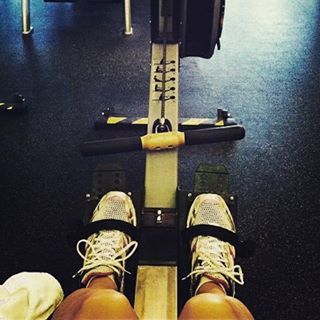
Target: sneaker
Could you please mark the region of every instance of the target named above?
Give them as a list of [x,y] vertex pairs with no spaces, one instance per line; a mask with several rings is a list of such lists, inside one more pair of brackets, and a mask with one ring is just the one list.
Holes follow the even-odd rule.
[[[227,292],[231,290],[233,295],[235,283],[244,284],[242,270],[240,266],[234,264],[235,254],[235,248],[227,242],[222,241],[212,236],[198,236],[193,238],[191,245],[192,263],[191,268],[191,272],[186,278],[191,277],[191,288],[192,294],[197,294],[198,290],[204,283],[212,281],[218,284]],[[221,227],[236,233],[235,225],[231,214],[223,198],[218,195],[212,194],[200,194],[194,201],[189,212],[187,220],[187,228],[197,225],[211,225]]]
[[[94,278],[102,276],[108,276],[114,281],[121,292],[123,291],[124,272],[129,273],[125,268],[125,261],[133,255],[138,245],[137,241],[132,241],[131,237],[120,231],[116,230],[101,230],[87,238],[79,241],[76,248],[78,253],[84,260],[83,267],[78,271],[76,275],[83,275],[82,282],[87,287]],[[136,216],[133,204],[129,196],[122,192],[117,192],[113,191],[106,194],[100,201],[94,211],[90,222],[106,219],[112,219],[121,220],[132,224],[136,227]],[[82,253],[80,249],[81,244],[85,244],[85,254]]]

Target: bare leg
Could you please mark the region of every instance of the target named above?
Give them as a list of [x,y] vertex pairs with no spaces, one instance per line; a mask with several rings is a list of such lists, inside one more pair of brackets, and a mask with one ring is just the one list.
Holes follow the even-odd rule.
[[108,277],[101,277],[93,279],[88,288],[79,289],[68,296],[61,304],[54,314],[52,320],[62,320],[99,319],[137,319],[137,316],[126,297],[118,291],[114,282]]
[[183,309],[179,317],[180,320],[189,319],[202,319],[237,320],[235,319],[244,320],[249,320],[253,319],[253,317],[247,308],[242,302],[235,298],[227,296],[222,288],[218,285],[213,282],[207,282],[200,288],[197,295],[188,300]]

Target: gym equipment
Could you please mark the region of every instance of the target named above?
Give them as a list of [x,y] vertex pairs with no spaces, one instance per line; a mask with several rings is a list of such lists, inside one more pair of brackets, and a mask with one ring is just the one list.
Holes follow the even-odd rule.
[[[120,116],[115,114],[113,108],[106,108],[101,114],[99,118],[95,121],[95,129],[111,129],[131,127],[136,127],[146,129],[148,124],[148,117],[133,117]],[[179,130],[187,129],[202,128],[218,127],[236,125],[237,123],[235,119],[231,117],[230,113],[227,110],[219,109],[217,111],[217,116],[214,118],[179,118],[178,126]]]
[[225,6],[225,0],[202,0],[200,5],[198,0],[187,0],[182,2],[183,4],[182,31],[182,35],[180,53],[181,57],[193,56],[207,58],[211,58],[214,52],[216,45],[219,51],[220,47],[220,39],[222,31]]
[[21,4],[22,16],[22,34],[24,35],[28,35],[32,33],[33,31],[33,27],[31,26],[30,17],[30,0],[22,0]]
[[[214,52],[215,47],[220,48],[220,40],[223,24],[225,5],[225,0],[202,0],[200,4],[198,0],[187,0],[173,1],[171,5],[166,5],[164,0],[155,0],[151,2],[151,14],[152,18],[151,33],[151,39],[152,43],[164,43],[164,35],[167,43],[180,43],[180,48],[179,53],[181,57],[195,56],[196,57],[211,58]],[[171,31],[165,34],[163,34],[163,16],[167,14],[167,22]]]
[[[193,192],[180,190],[178,183],[178,147],[184,145],[229,141],[242,139],[245,134],[244,128],[232,119],[227,111],[219,110],[217,120],[208,128],[182,131],[178,131],[179,125],[178,111],[179,103],[179,58],[189,56],[212,57],[215,46],[219,46],[224,8],[224,1],[214,0],[201,2],[208,7],[196,11],[193,18],[192,11],[200,2],[187,0],[176,1],[170,0],[156,0],[151,2],[151,68],[149,98],[149,112],[147,121],[143,120],[148,132],[143,136],[83,142],[81,152],[85,155],[92,155],[131,151],[146,150],[145,181],[143,203],[138,221],[140,234],[136,288],[134,296],[134,307],[140,319],[176,319],[179,309],[187,298],[180,289],[188,284],[181,284],[179,280],[187,274],[186,269],[190,264],[186,261],[186,246],[179,246],[182,241],[181,232],[185,227],[185,221],[188,209],[196,195],[203,192],[214,192],[223,195],[234,212],[237,197],[229,195],[226,169],[222,166],[215,167],[207,166],[200,167],[196,175],[196,186]],[[193,234],[210,234],[232,242],[237,248],[242,247],[236,235],[232,236],[218,228],[207,230],[192,230]],[[209,12],[201,25],[196,26],[194,32],[190,31],[192,24],[201,22],[201,16],[208,8]],[[100,172],[100,191],[93,194],[108,192],[102,181],[107,181]],[[118,183],[122,181],[120,172],[112,172],[111,177],[118,175]],[[114,120],[107,109],[107,122]],[[202,39],[197,39],[202,31],[207,35]],[[130,190],[130,194],[134,196],[137,190]],[[193,235],[187,232],[186,239]]]
[[6,99],[0,100],[0,114],[12,114],[23,113],[27,111],[27,106],[25,97],[19,93],[15,93],[10,99]]
[[[21,0],[22,30],[22,34],[25,35],[30,35],[33,31],[33,27],[31,26],[30,9],[30,0]],[[124,35],[128,36],[133,34],[132,24],[131,17],[131,0],[123,0],[124,2],[124,18],[125,24]],[[46,2],[75,2],[78,0],[43,0]]]
[[243,138],[245,134],[244,127],[237,125],[217,128],[214,130],[210,129],[194,130],[190,130],[183,132],[178,131],[170,132],[166,132],[150,133],[141,137],[120,138],[109,140],[103,140],[84,142],[81,148],[83,155],[94,155],[143,150],[156,151],[173,149],[185,145],[191,145],[216,142],[220,142],[234,140],[239,140]]

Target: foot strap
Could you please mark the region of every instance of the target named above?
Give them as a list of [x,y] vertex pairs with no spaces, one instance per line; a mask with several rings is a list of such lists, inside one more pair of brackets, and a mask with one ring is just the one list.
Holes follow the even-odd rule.
[[117,230],[123,232],[128,235],[134,240],[138,241],[138,231],[137,227],[136,227],[131,224],[121,220],[111,219],[105,219],[92,222],[88,223],[90,224],[85,225],[79,220],[73,221],[69,223],[73,230],[68,234],[67,239],[70,245],[73,247],[75,243],[79,240],[88,238],[89,236],[102,230]]
[[130,223],[125,222],[125,221],[113,219],[102,219],[104,220],[99,220],[94,222],[90,222],[88,225],[84,226],[82,231],[81,234],[83,238],[86,238],[93,234],[102,230],[117,230],[125,233],[130,236],[133,240],[137,240],[138,236],[138,232],[137,228]]
[[237,254],[241,257],[248,257],[252,256],[255,248],[255,244],[252,240],[248,240],[244,241],[239,240],[238,234],[224,228],[212,225],[207,225],[202,224],[196,225],[185,229],[183,233],[183,237],[185,241],[191,241],[194,237],[201,236],[210,236],[215,237],[222,241],[228,242],[236,248]]

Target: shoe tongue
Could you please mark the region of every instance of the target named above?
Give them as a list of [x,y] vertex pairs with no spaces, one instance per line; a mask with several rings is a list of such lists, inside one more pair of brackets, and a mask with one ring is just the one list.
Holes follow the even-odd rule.
[[[102,233],[98,236],[103,237],[104,240],[108,240],[112,241],[112,244],[115,249],[118,249],[119,246],[123,246],[124,239],[123,234],[121,231],[115,230],[103,230],[99,232]],[[110,248],[105,248],[108,249]]]
[[[99,256],[102,258],[109,259],[112,254],[110,254],[110,250],[116,253],[123,248],[125,244],[125,240],[123,236],[123,233],[117,230],[100,230],[99,232],[92,235],[88,238],[88,241],[92,243],[95,250],[90,253],[89,256],[91,256],[99,252]],[[108,240],[110,240],[110,244],[108,244]],[[104,248],[101,246],[105,246]],[[100,240],[103,239],[102,241]]]
[[198,245],[200,248],[204,248],[204,249],[208,248],[209,250],[213,250],[215,245],[217,245],[217,246],[221,243],[222,246],[223,242],[217,238],[212,236],[199,236],[197,239]]
[[[202,257],[201,260],[202,260],[201,264],[207,267],[212,263],[218,267],[229,268],[233,264],[229,257],[229,255],[234,258],[233,250],[231,245],[218,239],[214,237],[208,236],[200,236],[197,240],[196,247],[196,251],[198,251]],[[208,260],[208,257],[212,257],[212,261]],[[209,277],[213,274],[209,273]]]

